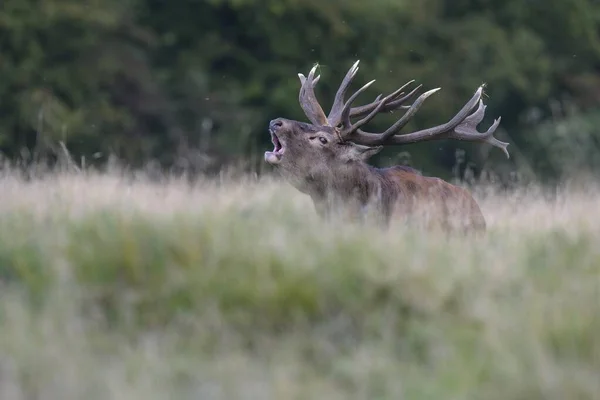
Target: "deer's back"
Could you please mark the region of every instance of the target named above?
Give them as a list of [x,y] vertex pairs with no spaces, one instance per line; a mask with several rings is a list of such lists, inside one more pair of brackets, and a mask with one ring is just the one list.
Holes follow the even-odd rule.
[[396,193],[396,199],[392,212],[392,219],[396,219],[425,221],[428,227],[438,226],[445,230],[457,228],[461,230],[485,230],[486,224],[482,213],[477,203],[468,191],[463,188],[453,185],[439,178],[423,176],[417,171],[411,168],[402,166],[398,166],[380,170],[385,179],[388,189]]

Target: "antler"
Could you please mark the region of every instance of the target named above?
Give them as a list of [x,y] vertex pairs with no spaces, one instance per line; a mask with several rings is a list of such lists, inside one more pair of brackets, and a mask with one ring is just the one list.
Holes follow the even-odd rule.
[[323,110],[318,101],[314,92],[314,87],[320,78],[320,75],[315,78],[314,77],[315,72],[318,65],[315,65],[309,73],[308,77],[304,77],[304,75],[300,73],[298,75],[301,82],[301,87],[299,95],[299,101],[301,106],[309,120],[315,125],[328,125],[328,122]]
[[[352,107],[353,101],[375,81],[373,80],[359,89],[344,103],[344,97],[358,69],[358,60],[348,71],[337,92],[329,116],[326,118],[314,95],[314,87],[320,76],[313,80],[315,65],[307,78],[299,74],[302,85],[300,93],[302,107],[310,120],[314,123],[315,109],[320,112],[319,124],[336,127],[342,140],[351,141],[358,144],[371,146],[378,145],[397,145],[442,139],[452,139],[479,142],[485,142],[499,148],[510,158],[507,148],[509,143],[499,141],[493,135],[502,118],[498,117],[486,132],[478,132],[476,128],[483,119],[486,107],[481,99],[484,85],[480,86],[473,96],[453,118],[445,124],[402,135],[397,135],[402,129],[417,112],[428,97],[441,89],[439,87],[421,94],[410,107],[404,106],[405,102],[414,95],[422,85],[418,86],[405,96],[403,90],[414,81],[410,81],[394,92],[383,98],[379,95],[372,103],[357,107]],[[406,113],[395,123],[385,131],[379,134],[362,131],[360,128],[372,120],[377,114],[394,110],[400,108],[407,109]],[[349,120],[354,117],[365,117],[353,124]],[[309,112],[305,104],[308,100],[313,102]],[[477,104],[477,110],[471,113]]]
[[[485,142],[501,149],[509,159],[510,158],[507,148],[509,144],[498,140],[493,135],[500,123],[501,117],[497,118],[486,132],[478,132],[476,127],[483,120],[486,107],[481,99],[484,85],[481,85],[473,96],[451,120],[444,124],[403,135],[397,134],[416,113],[428,97],[439,90],[439,88],[423,93],[397,122],[381,134],[367,133],[359,128],[375,116],[375,110],[365,118],[352,125],[345,121],[346,125],[340,135],[345,140],[349,140],[358,144],[367,145],[396,145],[443,139],[449,139],[464,140],[476,142]],[[473,113],[472,111],[477,104],[477,108]],[[381,101],[386,102],[387,98]]]
[[[360,59],[351,66],[339,87],[337,91],[329,114],[325,119],[324,124],[321,114],[324,116],[322,109],[318,102],[314,93],[314,88],[320,77],[320,75],[312,80],[312,85],[305,83],[311,80],[311,74],[314,75],[318,64],[313,67],[309,73],[309,77],[305,77],[302,73],[298,73],[301,84],[300,95],[300,104],[309,120],[314,123],[317,122],[321,125],[336,126],[341,123],[342,112],[346,104],[351,102],[344,103],[345,95],[359,68],[358,66]],[[418,86],[408,94],[404,96],[404,92],[400,91],[415,81],[411,80],[401,87],[398,91],[394,92],[395,96],[389,98],[389,102],[384,105],[380,110],[382,112],[387,112],[402,108],[409,108],[403,104],[423,85]],[[379,95],[373,102],[366,105],[350,108],[350,117],[360,117],[368,114],[372,111],[380,104],[382,95]],[[367,87],[364,87],[358,90],[361,92]]]

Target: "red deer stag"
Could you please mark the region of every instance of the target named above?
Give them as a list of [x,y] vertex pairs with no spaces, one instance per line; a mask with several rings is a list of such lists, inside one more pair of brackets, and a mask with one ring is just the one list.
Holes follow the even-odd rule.
[[[376,168],[366,163],[367,159],[380,151],[386,145],[399,145],[439,139],[452,139],[485,142],[502,149],[508,158],[507,144],[492,136],[501,121],[499,117],[484,134],[475,129],[483,118],[486,107],[481,100],[483,85],[478,88],[474,95],[452,119],[445,124],[402,135],[397,135],[429,96],[436,92],[439,88],[422,93],[409,107],[404,104],[418,91],[420,85],[406,95],[403,91],[412,81],[385,97],[378,96],[372,103],[354,108],[351,103],[375,81],[368,82],[345,101],[344,97],[358,69],[358,60],[349,70],[338,89],[327,117],[317,100],[314,89],[321,75],[315,77],[316,65],[306,76],[298,74],[301,84],[299,99],[300,104],[311,124],[282,118],[273,119],[268,126],[275,149],[265,152],[265,161],[279,169],[285,179],[301,192],[309,194],[319,215],[329,218],[334,212],[344,210],[353,218],[362,218],[371,214],[387,227],[392,220],[421,221],[428,227],[440,227],[445,230],[485,231],[486,223],[481,211],[473,197],[464,189],[434,177],[426,177],[409,167]],[[379,134],[366,132],[361,129],[379,113],[392,111],[400,108],[405,109],[405,114],[384,132]],[[353,123],[351,118],[362,118]]]

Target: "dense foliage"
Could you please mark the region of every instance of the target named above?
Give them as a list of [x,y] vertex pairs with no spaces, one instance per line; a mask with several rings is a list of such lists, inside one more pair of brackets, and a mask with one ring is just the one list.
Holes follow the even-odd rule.
[[[595,120],[599,119],[600,74],[599,3],[592,0],[440,0],[407,1],[223,0],[4,0],[0,12],[0,147],[7,158],[38,158],[60,154],[62,141],[78,162],[104,161],[110,153],[135,166],[155,159],[167,167],[207,170],[243,160],[262,167],[261,154],[270,144],[264,126],[274,117],[304,118],[297,102],[299,83],[295,73],[308,71],[316,61],[321,65],[318,96],[327,109],[345,70],[357,59],[362,59],[358,82],[377,78],[376,84],[362,98],[365,103],[379,93],[388,92],[412,78],[427,88],[440,87],[444,89],[428,102],[408,129],[416,129],[443,122],[461,107],[481,82],[488,82],[486,125],[501,114],[503,123],[497,136],[512,143],[510,166],[546,178],[558,178],[566,172],[596,165],[600,136]],[[467,150],[463,165],[474,164],[476,171],[505,162],[501,153],[484,146],[445,142],[385,151],[376,163],[406,162],[406,150],[413,164],[432,173],[452,173],[458,148]],[[392,122],[395,115],[378,117],[370,129],[382,129]],[[564,142],[572,135],[577,137],[576,143]]]

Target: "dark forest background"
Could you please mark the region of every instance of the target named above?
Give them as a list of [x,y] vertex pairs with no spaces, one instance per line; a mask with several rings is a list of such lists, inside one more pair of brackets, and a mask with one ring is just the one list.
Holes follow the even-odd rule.
[[[445,122],[470,98],[477,86],[486,81],[486,118],[479,130],[485,130],[498,115],[503,119],[496,137],[510,143],[511,158],[507,160],[498,148],[452,141],[436,142],[389,149],[372,161],[376,164],[406,163],[442,177],[493,172],[505,177],[526,176],[551,182],[573,174],[600,170],[600,1],[587,0],[169,0],[2,0],[0,7],[0,151],[7,160],[39,160],[60,156],[66,147],[76,164],[103,164],[112,156],[132,166],[141,167],[151,162],[173,171],[215,172],[230,164],[268,171],[262,160],[263,151],[272,148],[266,128],[268,121],[278,116],[306,120],[298,104],[299,72],[306,73],[318,61],[322,77],[316,93],[327,110],[342,77],[356,59],[362,60],[354,89],[372,79],[378,80],[358,102],[364,103],[413,79],[427,88],[443,87],[421,110],[405,132]],[[383,130],[393,122],[398,114],[377,117],[368,130]]]

